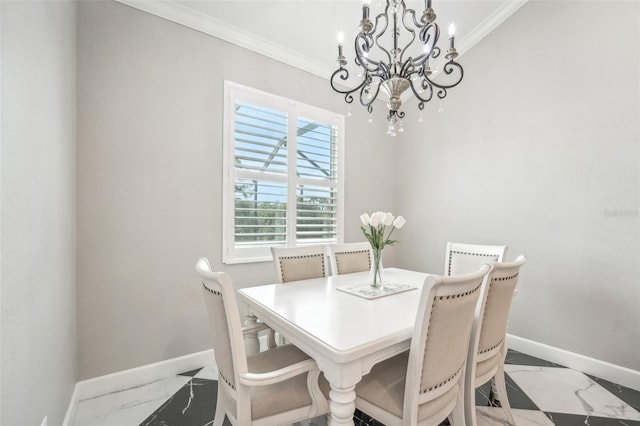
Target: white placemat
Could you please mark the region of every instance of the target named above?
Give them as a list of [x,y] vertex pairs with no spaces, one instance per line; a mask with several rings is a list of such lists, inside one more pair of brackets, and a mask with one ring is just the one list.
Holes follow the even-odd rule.
[[388,283],[384,283],[376,287],[374,287],[368,283],[362,284],[340,287],[335,289],[367,299],[374,299],[398,293],[416,289],[418,287],[404,284]]

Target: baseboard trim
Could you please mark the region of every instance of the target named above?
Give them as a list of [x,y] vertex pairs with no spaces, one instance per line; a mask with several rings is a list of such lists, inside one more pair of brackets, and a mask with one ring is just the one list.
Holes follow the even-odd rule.
[[70,426],[74,422],[79,401],[123,390],[173,376],[180,373],[202,367],[214,362],[214,356],[213,349],[194,353],[154,363],[77,382],[74,389],[62,426]]
[[62,426],[71,426],[74,422],[77,410],[78,404],[78,399],[77,394],[78,388],[78,384],[76,383],[71,397],[70,402],[68,407],[63,421]]
[[[83,400],[145,384],[157,380],[195,369],[214,362],[214,351],[210,349],[155,363],[81,381],[76,384],[64,419],[63,426],[69,426],[73,423],[79,402]],[[521,337],[508,334],[508,345],[511,349],[593,375],[606,380],[640,391],[640,371],[634,370],[592,358]],[[259,339],[261,348],[266,348],[266,336],[260,334]]]
[[640,371],[634,370],[603,361],[531,340],[509,334],[507,336],[509,348],[514,350],[577,370],[621,385],[626,387],[640,391]]
[[77,384],[79,400],[90,398],[109,393],[119,391],[160,379],[170,377],[177,374],[204,366],[211,363],[214,358],[213,350],[207,350],[190,354],[142,366],[82,381]]

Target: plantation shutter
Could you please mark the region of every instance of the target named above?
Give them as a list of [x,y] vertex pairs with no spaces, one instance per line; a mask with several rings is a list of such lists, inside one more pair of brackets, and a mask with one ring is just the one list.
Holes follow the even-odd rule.
[[236,179],[234,185],[235,214],[234,241],[236,246],[269,245],[286,242],[287,184],[286,180],[276,180],[278,176],[286,178],[288,170],[287,135],[287,113],[238,101],[235,108],[235,156]]
[[224,261],[230,263],[270,259],[269,247],[341,242],[342,187],[340,166],[342,147],[343,118],[332,113],[228,83],[225,87],[226,104],[225,157],[226,180],[225,189],[225,214],[223,220],[225,228]]
[[297,119],[297,145],[296,166],[298,180],[296,190],[296,243],[337,243],[338,202],[337,191],[337,162],[336,129],[330,125],[306,119]]

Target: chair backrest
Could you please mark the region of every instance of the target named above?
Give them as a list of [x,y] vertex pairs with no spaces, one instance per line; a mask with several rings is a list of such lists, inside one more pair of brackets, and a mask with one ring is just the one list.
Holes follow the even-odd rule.
[[337,275],[365,271],[369,271],[372,263],[372,252],[370,244],[367,242],[335,244],[326,245],[330,261],[332,275]]
[[448,392],[461,392],[470,337],[474,316],[484,277],[490,269],[490,265],[483,265],[475,273],[453,276],[429,276],[426,280],[420,302],[410,349],[407,372],[403,413],[406,424],[416,424],[418,406],[442,395]]
[[447,245],[445,266],[445,270],[444,274],[448,276],[453,275],[467,274],[477,270],[482,265],[486,263],[491,263],[502,262],[508,246],[501,246],[481,245],[457,243],[448,242]]
[[214,353],[217,367],[219,371],[219,376],[231,389],[235,389],[238,375],[247,371],[246,354],[243,339],[241,322],[235,295],[235,289],[229,276],[223,272],[212,272],[207,258],[200,258],[196,264],[196,271],[202,280],[203,287],[202,291],[206,305],[212,332]]
[[324,245],[316,245],[312,246],[286,247],[272,247],[271,250],[276,271],[277,282],[282,283],[299,280],[326,277],[328,274],[328,270],[326,256],[326,250]]
[[480,302],[477,310],[471,335],[472,339],[468,359],[469,363],[484,363],[483,368],[477,372],[488,379],[494,375],[496,366],[504,360],[503,346],[507,330],[508,320],[512,302],[518,281],[520,268],[526,261],[525,255],[521,255],[513,262],[496,263],[486,277]]

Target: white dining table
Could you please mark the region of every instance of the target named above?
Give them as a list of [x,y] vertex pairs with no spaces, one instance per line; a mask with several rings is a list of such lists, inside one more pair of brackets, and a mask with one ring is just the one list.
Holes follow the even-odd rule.
[[247,303],[251,312],[313,358],[331,385],[330,398],[330,424],[334,426],[352,425],[355,408],[355,386],[375,364],[408,349],[415,322],[419,299],[427,274],[419,272],[393,268],[385,268],[385,282],[415,286],[415,289],[370,300],[338,290],[340,287],[364,284],[368,281],[368,272],[341,275],[277,284],[264,285],[240,289],[239,294],[242,300]]

